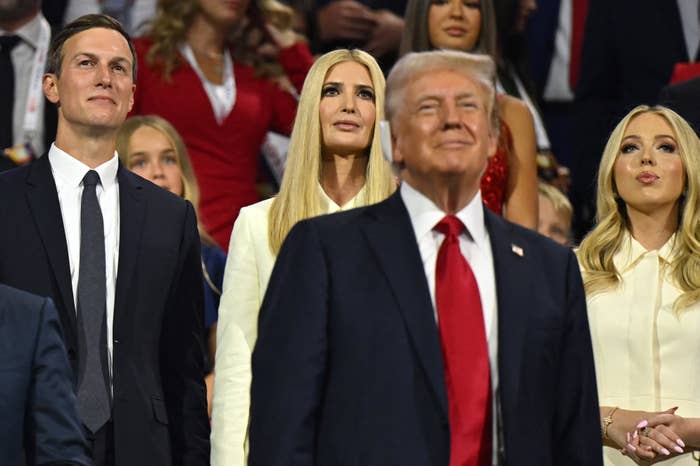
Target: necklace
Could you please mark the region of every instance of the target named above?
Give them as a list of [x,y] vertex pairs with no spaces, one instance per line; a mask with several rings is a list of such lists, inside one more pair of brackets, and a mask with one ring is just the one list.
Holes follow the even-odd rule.
[[199,62],[202,67],[211,69],[214,73],[219,74],[223,71],[224,61],[224,52],[215,52],[207,51],[195,48],[190,45],[190,47],[194,53],[196,57],[197,62]]

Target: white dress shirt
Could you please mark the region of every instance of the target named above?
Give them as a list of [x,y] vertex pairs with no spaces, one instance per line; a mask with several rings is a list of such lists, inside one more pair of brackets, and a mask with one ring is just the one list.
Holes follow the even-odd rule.
[[700,43],[700,21],[698,12],[700,0],[677,0],[677,1],[685,43],[688,54],[688,62],[694,62],[697,54]]
[[[498,368],[497,362],[498,344],[497,300],[492,249],[488,232],[485,225],[482,199],[480,190],[466,207],[455,214],[468,230],[459,235],[460,250],[472,269],[478,285],[481,300],[490,361],[493,422],[492,435],[493,446],[492,463],[497,464],[498,441],[497,428],[498,421],[497,410]],[[447,215],[429,199],[404,181],[400,188],[400,194],[409,214],[424,267],[436,322],[438,318],[435,303],[435,280],[437,255],[445,235],[433,229],[437,223]]]
[[[82,179],[91,168],[52,144],[48,156],[54,180],[56,185],[66,239],[74,304],[77,311],[77,291],[80,267],[80,220],[83,186]],[[105,245],[106,297],[106,312],[108,355],[111,375],[112,357],[112,343],[115,289],[117,276],[119,241],[119,192],[117,179],[118,159],[116,151],[113,158],[94,169],[100,175],[100,182],[96,188],[96,193],[103,217]]]
[[547,80],[543,93],[543,97],[545,101],[554,102],[572,102],[574,99],[574,93],[569,84],[573,21],[572,0],[561,0],[559,13],[558,24],[554,40],[554,47]]

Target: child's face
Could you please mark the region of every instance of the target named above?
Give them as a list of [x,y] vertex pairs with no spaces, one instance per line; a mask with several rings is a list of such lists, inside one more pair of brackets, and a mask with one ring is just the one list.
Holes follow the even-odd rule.
[[147,126],[142,126],[133,133],[129,141],[128,154],[128,169],[159,186],[181,197],[183,193],[182,173],[180,167],[177,153],[168,138],[162,132]]
[[565,216],[557,212],[549,199],[540,194],[538,195],[539,203],[539,209],[538,232],[543,235],[565,246],[569,246],[569,235],[570,225]]

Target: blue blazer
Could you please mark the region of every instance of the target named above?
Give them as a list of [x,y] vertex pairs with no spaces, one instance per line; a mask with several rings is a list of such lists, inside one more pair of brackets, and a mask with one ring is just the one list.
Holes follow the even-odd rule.
[[[207,417],[203,367],[203,295],[200,248],[194,211],[190,204],[119,166],[118,172],[120,221],[119,254],[113,322],[113,401],[112,410],[116,466],[140,464],[209,465],[209,423]],[[0,230],[0,282],[44,296],[51,297],[56,304],[75,381],[77,371],[77,326],[65,234],[56,188],[47,155],[29,165],[0,174],[0,218],[11,219]]]
[[[303,221],[293,228],[280,251],[261,309],[258,338],[252,361],[252,386],[249,464],[266,466],[357,465],[448,465],[450,444],[447,401],[440,340],[423,266],[407,210],[398,192],[384,202],[367,207]],[[500,464],[522,466],[602,466],[598,405],[593,360],[583,288],[574,253],[537,234],[484,211],[492,246],[497,288],[498,322],[498,362],[504,455]]]
[[55,308],[49,299],[43,298],[0,284],[0,457],[3,465],[20,466],[25,464],[86,465],[91,464],[88,447],[75,407],[71,370],[61,336],[60,327]]

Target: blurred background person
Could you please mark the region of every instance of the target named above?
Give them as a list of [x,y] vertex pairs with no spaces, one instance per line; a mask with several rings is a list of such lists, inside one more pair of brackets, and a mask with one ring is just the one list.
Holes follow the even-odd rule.
[[306,118],[297,118],[292,134],[288,163],[279,194],[275,197],[242,209],[233,229],[226,269],[218,330],[212,441],[212,464],[216,466],[243,465],[250,397],[251,355],[257,336],[258,315],[276,257],[287,234],[298,221],[315,216],[375,203],[387,197],[397,188],[389,165],[382,157],[378,122],[384,118],[383,113],[385,81],[380,68],[371,56],[360,50],[336,50],[320,57],[309,72],[300,99],[300,111]]
[[45,153],[56,135],[57,115],[55,106],[47,104],[41,85],[45,62],[52,30],[40,10],[42,4],[40,0],[14,0],[12,1],[0,1],[0,90],[0,167],[0,171],[9,169],[27,163]]
[[[662,107],[639,106],[622,119],[613,132],[604,150],[598,174],[597,209],[598,220],[594,229],[586,236],[577,252],[585,285],[597,376],[605,465],[633,465],[634,461],[621,455],[620,448],[636,459],[666,459],[672,455],[677,456],[663,463],[670,465],[698,465],[690,451],[700,448],[700,394],[697,366],[700,355],[697,333],[700,328],[700,257],[698,253],[700,198],[699,186],[700,160],[700,142],[690,126],[674,112]],[[645,426],[644,420],[656,428],[644,430],[640,443],[638,429]],[[637,443],[636,449],[626,449],[629,442]]]
[[[295,97],[272,79],[286,75],[296,89],[300,90],[312,58],[305,43],[290,29],[292,18],[291,9],[273,0],[243,0],[239,2],[224,2],[217,0],[160,0],[157,17],[151,24],[146,36],[135,41],[139,59],[139,86],[136,93],[133,114],[157,114],[167,119],[178,131],[186,144],[201,191],[201,221],[220,247],[228,245],[231,228],[240,208],[258,201],[260,197],[256,189],[261,145],[269,129],[289,135],[294,118],[297,102]],[[271,62],[267,54],[258,53],[260,47],[272,43],[279,51],[277,58]]]
[[88,445],[76,409],[72,373],[61,334],[61,329],[56,310],[50,299],[44,298],[0,284],[0,456],[4,465],[13,466],[30,465],[61,465],[87,466],[92,464]]
[[[532,229],[537,229],[537,176],[536,153],[537,146],[532,114],[523,102],[501,92],[498,97],[499,112],[501,128],[498,150],[490,160],[486,171],[482,177],[481,190],[484,202],[493,211],[509,220]],[[438,48],[484,53],[496,60],[497,48],[494,8],[491,0],[471,1],[466,3],[461,0],[448,0],[437,2],[430,0],[409,0],[406,9],[406,24],[400,50],[402,55],[412,51],[423,51]]]
[[[199,188],[183,141],[173,126],[162,118],[154,115],[131,117],[124,122],[117,135],[116,149],[123,164],[135,173],[191,203],[195,211],[198,212],[199,198]],[[207,345],[208,350],[205,365],[208,407],[210,417],[213,385],[214,358],[216,347],[216,325],[226,257],[223,251],[218,247],[199,221],[198,228],[201,242],[202,270],[204,281],[204,310]]]
[[658,104],[670,108],[680,115],[692,126],[696,133],[700,134],[700,76],[689,80],[667,85],[661,90],[658,100]]
[[[593,225],[595,217],[595,176],[605,142],[618,121],[633,108],[641,104],[654,105],[661,89],[674,79],[675,70],[697,61],[700,41],[700,24],[697,1],[677,0],[660,3],[654,0],[589,0],[582,46],[579,80],[575,91],[575,119],[572,143],[574,150],[571,170],[573,174],[571,196],[575,211],[574,229],[577,238],[581,238]],[[639,25],[655,25],[650,30],[640,34]]]
[[567,197],[557,188],[541,181],[538,185],[538,215],[539,215],[537,231],[562,245],[566,246],[570,246],[570,230],[573,211],[571,204]]
[[83,15],[99,13],[106,14],[118,20],[131,35],[135,35],[156,15],[157,0],[51,0],[44,2],[43,11],[52,26],[61,27]]
[[532,79],[531,90],[535,92],[553,152],[561,163],[570,168],[572,161],[573,146],[572,142],[574,118],[573,111],[574,94],[579,77],[582,41],[589,0],[537,0],[537,7],[527,22],[525,37],[521,37],[520,56],[526,54],[522,47],[527,47],[527,61]]
[[397,54],[404,26],[404,18],[405,0],[311,0],[309,14],[308,29],[314,53],[324,53],[339,48],[360,48],[371,54],[378,62],[384,73],[388,73],[397,58]]

